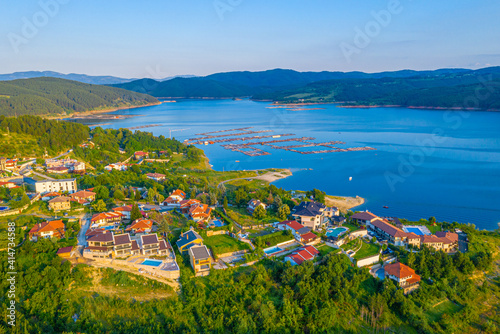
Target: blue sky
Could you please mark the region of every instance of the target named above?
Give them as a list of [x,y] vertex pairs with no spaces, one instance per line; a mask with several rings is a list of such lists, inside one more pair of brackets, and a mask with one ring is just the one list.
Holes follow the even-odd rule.
[[0,73],[34,70],[50,70],[66,73],[160,78],[183,74],[205,75],[217,72],[244,70],[256,71],[277,68],[287,68],[303,71],[360,71],[371,72],[405,69],[432,69],[448,67],[476,68],[500,65],[500,25],[498,21],[500,0],[443,0],[439,1],[421,0],[271,0],[163,0],[159,1],[103,0],[46,0],[36,1],[26,0],[21,2],[3,1],[0,17]]

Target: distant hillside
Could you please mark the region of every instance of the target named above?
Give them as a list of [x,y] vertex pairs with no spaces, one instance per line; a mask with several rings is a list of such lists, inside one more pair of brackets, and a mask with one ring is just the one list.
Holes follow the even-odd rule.
[[[308,84],[302,87],[279,91],[255,94],[252,99],[259,100],[268,100],[283,103],[305,103],[340,102],[350,105],[390,105],[427,107],[436,108],[462,108],[475,107],[486,110],[500,110],[500,66],[475,71],[471,70],[452,73],[442,73],[438,75],[416,76],[404,78],[388,77],[377,79],[352,79],[320,81]],[[470,97],[474,98],[477,88],[484,94],[486,81],[489,93],[477,100],[477,104],[472,105],[466,99]]]
[[233,84],[198,78],[175,78],[167,81],[158,81],[151,79],[142,79],[123,84],[113,85],[111,86],[147,94],[157,97],[172,98],[226,98],[250,96],[257,92],[264,91],[261,89],[251,88],[247,86]]
[[35,78],[42,77],[49,77],[58,78],[76,81],[84,83],[93,84],[98,84],[102,85],[123,83],[132,81],[137,79],[130,79],[122,78],[111,76],[93,76],[82,74],[77,74],[73,73],[67,74],[51,71],[28,71],[24,72],[16,72],[8,74],[0,74],[0,81]]
[[355,72],[301,72],[285,69],[274,69],[265,71],[253,72],[246,71],[236,72],[216,73],[205,77],[183,78],[176,78],[166,81],[160,81],[149,79],[141,79],[126,83],[112,85],[112,86],[149,94],[156,97],[179,98],[191,98],[195,97],[208,98],[226,98],[251,96],[304,87],[305,85],[319,81],[330,80],[363,79],[394,78],[404,78],[418,75],[431,77],[470,71],[465,69],[443,69],[432,71],[418,71],[406,70],[390,72],[371,73]]
[[358,72],[331,72],[327,71],[317,72],[299,72],[287,69],[274,69],[272,70],[257,72],[230,72],[213,74],[205,77],[207,79],[234,84],[242,85],[252,87],[276,87],[299,86],[314,82],[327,80],[344,79],[356,79],[383,78],[387,77],[392,78],[401,78],[415,76],[436,76],[449,73],[458,73],[468,71],[464,69],[443,69],[432,71],[421,71],[405,70],[389,72],[370,73]]
[[9,116],[26,114],[33,115],[61,114],[73,112],[81,112],[91,110],[98,110],[102,109],[144,105],[158,102],[157,99],[151,96],[112,87],[86,84],[69,80],[54,78],[34,78],[0,82],[0,115],[5,115]]

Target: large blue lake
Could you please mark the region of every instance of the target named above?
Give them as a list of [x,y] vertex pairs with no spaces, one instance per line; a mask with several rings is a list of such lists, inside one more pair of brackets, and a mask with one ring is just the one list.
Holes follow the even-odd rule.
[[271,134],[294,133],[298,137],[306,136],[315,137],[317,142],[339,140],[347,143],[338,147],[372,146],[376,151],[345,152],[317,154],[301,154],[258,146],[272,155],[252,157],[224,149],[218,144],[202,146],[215,170],[275,168],[291,168],[294,176],[275,182],[276,186],[290,190],[295,189],[306,190],[317,188],[333,195],[362,196],[367,202],[356,209],[367,209],[379,215],[416,219],[434,216],[440,221],[470,222],[483,229],[497,229],[500,216],[500,113],[488,112],[457,112],[395,108],[353,109],[339,108],[334,105],[309,106],[325,109],[295,111],[279,108],[270,108],[268,103],[248,101],[216,100],[188,100],[174,103],[166,103],[156,106],[117,111],[116,114],[139,115],[135,117],[116,121],[102,127],[109,128],[131,127],[152,124],[162,125],[145,129],[155,134],[169,136],[169,129],[185,130],[172,132],[172,136],[182,141],[197,133],[252,126],[256,130],[274,130]]

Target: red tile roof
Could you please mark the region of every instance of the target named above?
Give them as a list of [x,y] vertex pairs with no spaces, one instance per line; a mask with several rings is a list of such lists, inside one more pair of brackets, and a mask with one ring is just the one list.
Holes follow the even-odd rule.
[[73,246],[67,246],[69,247],[64,247],[59,249],[56,254],[62,254],[71,253],[73,249]]
[[134,223],[127,227],[125,231],[131,231],[136,230],[136,232],[140,232],[137,230],[141,230],[143,231],[152,228],[153,222],[152,220],[141,218],[140,218],[135,221],[134,222]]
[[29,234],[36,233],[46,232],[62,230],[63,231],[65,227],[64,223],[60,220],[56,220],[52,221],[48,221],[44,222],[34,225],[32,229],[29,232]]
[[306,241],[315,240],[318,236],[315,234],[311,232],[309,232],[307,233],[302,235],[301,238]]
[[418,281],[420,280],[420,276],[416,274],[414,270],[406,265],[399,262],[395,262],[395,263],[385,265],[384,269],[387,274],[400,278],[412,277]]
[[119,212],[102,212],[104,213],[94,214],[91,220],[92,222],[94,221],[107,220],[120,218],[125,216]]

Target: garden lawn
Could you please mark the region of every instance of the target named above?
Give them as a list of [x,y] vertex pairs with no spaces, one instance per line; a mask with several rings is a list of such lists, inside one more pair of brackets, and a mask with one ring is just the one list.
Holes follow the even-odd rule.
[[340,251],[341,250],[323,244],[322,246],[316,247],[318,251],[319,251],[321,256],[325,256],[327,254],[332,253],[330,252],[336,253]]
[[280,243],[288,241],[293,239],[295,238],[291,235],[286,234],[285,231],[280,231],[273,233],[258,237],[254,240],[254,244],[255,244],[256,240],[260,238],[264,244],[263,248],[274,246]]
[[217,235],[204,238],[203,243],[212,249],[215,255],[223,254],[225,253],[238,251],[248,249],[251,247],[246,243],[240,241],[229,236],[225,234],[220,234],[222,235]]
[[448,299],[446,299],[446,300],[442,302],[430,309],[425,313],[429,320],[435,322],[439,321],[444,314],[451,315],[456,312],[457,312],[462,309],[462,306],[454,303]]
[[378,254],[379,250],[380,250],[381,246],[372,243],[362,242],[362,246],[358,252],[352,257],[357,260],[361,259]]

